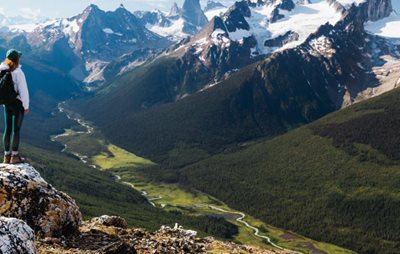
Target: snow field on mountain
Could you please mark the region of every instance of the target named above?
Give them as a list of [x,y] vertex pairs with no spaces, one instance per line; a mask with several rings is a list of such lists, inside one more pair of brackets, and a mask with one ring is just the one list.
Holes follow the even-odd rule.
[[399,39],[400,39],[400,0],[392,0],[392,5],[394,10],[390,16],[381,20],[374,22],[367,22],[365,26],[365,28],[369,33],[388,38]]
[[48,26],[60,26],[61,19],[50,19],[52,20],[47,20],[41,23],[32,23],[22,24],[12,25],[8,26],[11,32],[23,32],[30,33],[34,31],[36,28],[44,30],[43,29]]
[[114,32],[111,28],[104,28],[103,31],[104,33],[112,35],[110,34],[113,34],[119,36],[123,36],[123,34]]
[[172,22],[174,23],[170,26],[164,27],[157,25],[146,24],[146,28],[152,32],[164,37],[172,36],[174,38],[184,38],[188,36],[190,36],[182,31],[182,30],[183,29],[185,20],[183,18],[179,18],[179,19]]
[[205,11],[205,14],[208,20],[210,21],[213,17],[218,16],[219,16],[227,11],[229,9],[226,7],[224,8],[219,8],[207,11],[206,13]]
[[358,6],[360,4],[366,1],[367,0],[336,0],[346,8],[349,8],[353,3]]
[[63,31],[67,36],[71,37],[75,34],[79,32],[80,28],[79,24],[77,19],[67,20],[69,19],[63,19],[61,22],[61,23],[63,27]]
[[286,44],[282,49],[292,48],[297,46],[304,42],[311,33],[316,32],[319,27],[325,23],[336,24],[341,18],[341,14],[335,11],[327,2],[321,0],[305,5],[296,5],[295,9],[289,12],[288,11],[280,10],[280,14],[286,16],[274,23],[268,23],[268,15],[271,11],[271,6],[265,6],[252,8],[252,16],[246,20],[250,25],[251,29],[250,33],[255,36],[258,42],[258,46],[257,50],[262,54],[270,53],[274,49],[264,47],[264,42],[268,39],[277,37],[291,31],[295,32],[299,34],[299,40]]
[[29,33],[34,31],[37,26],[38,28],[38,25],[36,24],[21,24],[19,25],[12,25],[8,26],[11,32],[25,32]]

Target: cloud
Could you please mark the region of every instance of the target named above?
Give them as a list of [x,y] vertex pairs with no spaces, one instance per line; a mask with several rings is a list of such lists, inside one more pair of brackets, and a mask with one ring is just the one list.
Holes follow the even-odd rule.
[[[165,9],[169,9],[170,6],[172,6],[171,1],[172,0],[148,0],[144,3],[148,6],[154,8]],[[131,1],[133,2],[137,2],[135,4],[138,6],[143,5],[143,1],[139,0],[135,1]]]
[[20,15],[21,16],[25,18],[32,19],[36,19],[40,17],[41,15],[41,10],[39,9],[23,8],[22,7],[19,11]]

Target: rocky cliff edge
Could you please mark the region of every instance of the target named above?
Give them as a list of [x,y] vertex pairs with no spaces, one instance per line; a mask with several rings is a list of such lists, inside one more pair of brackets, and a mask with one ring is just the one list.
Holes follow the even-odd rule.
[[82,216],[75,201],[66,194],[57,190],[45,181],[33,167],[27,164],[14,165],[0,164],[0,254],[10,254],[65,253],[95,254],[104,253],[108,254],[155,253],[263,253],[267,254],[276,253],[290,253],[285,251],[275,250],[264,250],[260,248],[218,241],[211,237],[198,238],[196,231],[186,230],[177,224],[173,227],[163,226],[156,232],[150,233],[142,229],[128,228],[128,224],[123,218],[106,215],[86,221],[82,221]]

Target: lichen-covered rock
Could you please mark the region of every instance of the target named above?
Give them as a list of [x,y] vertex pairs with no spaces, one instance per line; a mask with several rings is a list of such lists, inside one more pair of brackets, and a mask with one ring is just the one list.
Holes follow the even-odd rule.
[[0,253],[9,254],[15,254],[19,253],[28,254],[35,254],[36,252],[34,235],[34,231],[23,221],[18,219],[12,218],[0,217]]
[[39,236],[48,237],[52,237],[67,236],[78,232],[79,226],[81,222],[81,214],[74,200],[64,193],[57,190],[47,183],[33,167],[27,164],[10,165],[6,164],[0,164],[0,216],[14,217],[25,221]]
[[118,216],[112,216],[104,215],[100,217],[93,218],[90,220],[90,224],[97,225],[111,226],[121,228],[127,228],[128,225],[125,219]]

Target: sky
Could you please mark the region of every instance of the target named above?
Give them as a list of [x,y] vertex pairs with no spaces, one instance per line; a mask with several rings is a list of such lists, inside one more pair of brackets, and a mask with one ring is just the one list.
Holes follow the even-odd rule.
[[[83,11],[89,4],[95,4],[104,10],[114,10],[122,3],[129,11],[142,10],[151,10],[157,8],[164,11],[168,11],[175,1],[181,7],[184,1],[185,0],[14,0],[10,1],[0,0],[0,13],[9,16],[37,17],[58,18],[72,17]],[[229,0],[221,0],[222,3],[232,3],[235,1]],[[204,6],[207,0],[201,0],[202,6]]]

